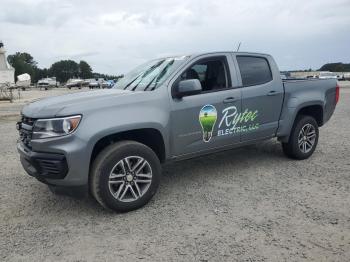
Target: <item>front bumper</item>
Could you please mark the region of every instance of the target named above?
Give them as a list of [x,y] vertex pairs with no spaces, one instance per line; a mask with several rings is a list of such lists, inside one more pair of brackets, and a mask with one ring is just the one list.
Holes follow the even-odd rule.
[[68,172],[68,167],[66,159],[63,154],[47,153],[43,153],[35,152],[27,148],[20,142],[17,145],[17,149],[20,154],[20,160],[23,167],[28,174],[34,177],[43,182],[45,182],[49,179],[64,179]]
[[40,181],[50,185],[71,187],[72,186],[86,186],[88,182],[89,167],[91,151],[87,143],[76,135],[66,135],[68,136],[46,139],[31,140],[31,148],[24,145],[22,141],[18,140],[17,147],[23,167],[29,175],[36,177]]
[[46,153],[33,151],[25,146],[21,142],[17,142],[17,149],[20,155],[20,160],[23,167],[28,174],[34,177],[41,182],[47,184],[52,192],[79,198],[85,197],[88,191],[86,180],[86,175],[75,171],[77,166],[72,164],[69,169],[69,161],[63,153]]

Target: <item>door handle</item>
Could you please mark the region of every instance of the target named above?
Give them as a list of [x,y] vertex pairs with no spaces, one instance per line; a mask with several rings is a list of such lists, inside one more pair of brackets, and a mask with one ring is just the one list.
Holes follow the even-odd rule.
[[231,103],[237,100],[233,97],[229,97],[225,99],[224,98],[223,103]]
[[267,96],[273,96],[279,94],[274,90],[273,90],[269,92],[268,91]]

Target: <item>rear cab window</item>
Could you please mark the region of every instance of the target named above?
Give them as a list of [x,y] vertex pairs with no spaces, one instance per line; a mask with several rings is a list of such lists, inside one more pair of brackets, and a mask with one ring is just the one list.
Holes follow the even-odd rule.
[[242,85],[245,86],[260,85],[272,81],[272,74],[270,66],[266,58],[262,57],[238,55],[236,57],[239,68],[242,81]]

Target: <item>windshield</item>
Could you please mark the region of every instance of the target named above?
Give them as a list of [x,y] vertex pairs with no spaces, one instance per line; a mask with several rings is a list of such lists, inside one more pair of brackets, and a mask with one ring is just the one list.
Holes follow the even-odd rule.
[[158,59],[147,62],[139,66],[127,74],[116,83],[113,88],[135,91],[151,91],[155,89],[161,85],[174,70],[178,68],[181,64],[189,58],[188,56],[183,56],[181,57],[175,57]]

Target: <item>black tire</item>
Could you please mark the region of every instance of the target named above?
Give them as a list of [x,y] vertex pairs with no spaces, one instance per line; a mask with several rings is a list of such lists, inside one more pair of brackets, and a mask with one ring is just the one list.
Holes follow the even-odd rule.
[[[282,143],[282,148],[285,155],[291,158],[301,160],[309,158],[313,153],[316,148],[318,141],[319,136],[319,132],[318,125],[316,121],[313,117],[304,115],[299,115],[296,119],[293,126],[289,139],[290,140],[286,143]],[[301,148],[299,146],[298,141],[299,135],[303,127],[307,126],[305,125],[310,125],[314,128],[315,134],[315,138],[314,142],[307,152],[303,152]]]
[[[133,141],[121,141],[106,147],[97,157],[94,161],[93,164],[90,175],[90,186],[91,192],[95,199],[104,207],[120,212],[126,212],[137,209],[147,204],[156,192],[159,186],[161,173],[161,167],[159,159],[152,149],[143,144]],[[115,167],[121,160],[131,156],[134,157],[140,157],[148,162],[151,172],[152,177],[147,189],[144,192],[142,196],[138,196],[139,198],[129,202],[120,201],[120,200],[114,197],[110,189],[109,184],[110,174]],[[125,183],[134,184],[133,187],[135,190],[136,182],[129,182],[125,180]],[[124,189],[126,187],[123,183]]]

